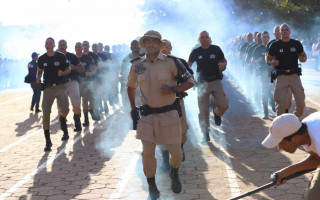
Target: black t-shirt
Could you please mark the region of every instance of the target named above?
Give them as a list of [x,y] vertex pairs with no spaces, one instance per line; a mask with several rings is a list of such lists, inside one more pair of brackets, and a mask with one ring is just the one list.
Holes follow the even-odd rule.
[[257,64],[261,67],[259,68],[264,71],[264,70],[269,71],[271,70],[271,67],[268,66],[265,61],[266,48],[263,44],[259,45],[254,49],[252,57],[257,60],[260,58],[263,60]]
[[271,44],[268,54],[272,56],[276,56],[277,60],[279,60],[279,66],[275,67],[278,69],[286,70],[290,69],[294,69],[298,68],[298,54],[302,53],[304,51],[301,42],[298,41],[293,39],[289,39],[291,40],[287,42],[283,42],[282,40],[279,40]]
[[274,38],[273,40],[269,41],[266,48],[266,51],[267,53],[272,43],[276,41]]
[[94,62],[92,58],[90,56],[83,54],[82,57],[80,57],[78,58],[84,67],[85,69],[85,71],[84,73],[80,74],[80,77],[83,78],[88,78],[88,80],[91,79],[85,76],[85,72],[87,72],[91,72],[91,68],[94,64]]
[[69,65],[67,62],[66,57],[64,54],[57,52],[55,52],[54,56],[49,57],[46,53],[40,56],[38,60],[38,66],[40,69],[44,69],[44,80],[52,84],[62,83],[65,81],[66,77],[64,76],[59,77],[58,75],[58,71],[60,70],[64,71]]
[[[72,65],[77,66],[80,62],[78,58],[75,54],[67,52],[66,53],[67,62]],[[68,78],[70,78],[72,80],[78,80],[78,78],[81,73],[80,73],[75,70],[71,70],[71,72],[68,76]]]
[[96,66],[98,66],[101,61],[101,60],[98,55],[92,52],[89,52],[87,55],[91,57],[93,59],[95,67]]
[[28,72],[31,79],[31,82],[35,82],[36,80],[36,76],[38,65],[38,63],[37,62],[33,60],[34,61],[29,62],[28,67]]
[[195,62],[197,63],[197,73],[199,73],[200,77],[204,77],[206,80],[209,77],[220,75],[221,72],[220,72],[219,68],[218,63],[225,58],[223,53],[219,46],[214,45],[210,45],[210,47],[204,50],[201,46],[193,50],[190,55],[188,61],[192,63]]
[[249,60],[250,61],[253,55],[253,53],[254,49],[259,45],[256,43],[252,44],[251,45],[247,47],[247,56]]

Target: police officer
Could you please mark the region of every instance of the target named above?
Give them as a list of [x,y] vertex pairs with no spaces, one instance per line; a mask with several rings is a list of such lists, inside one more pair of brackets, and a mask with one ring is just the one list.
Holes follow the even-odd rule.
[[[97,78],[95,75],[97,72],[96,70],[94,74],[92,72],[91,77],[93,80],[94,81],[92,85],[93,86],[91,90],[93,95],[94,103],[90,110],[89,111],[91,115],[93,120],[100,120],[100,112],[98,111],[99,105],[99,100],[101,100],[100,96],[99,94],[94,92],[94,88],[98,88],[99,86],[99,81],[98,83]],[[100,60],[99,56],[91,51],[89,51],[90,45],[88,41],[83,41],[82,46],[83,44],[83,54],[86,55],[90,56],[93,59],[95,67],[93,67],[97,70],[100,68],[100,64],[101,60]]]
[[39,54],[35,52],[33,52],[31,56],[32,57],[32,61],[28,63],[28,72],[31,82],[31,87],[33,91],[32,101],[30,110],[32,111],[34,110],[34,106],[36,107],[35,112],[37,113],[42,111],[39,108],[39,104],[41,96],[41,86],[40,82],[38,85],[36,82],[36,77],[38,65],[37,60],[38,60],[38,56]]
[[71,71],[68,64],[65,56],[61,53],[54,51],[55,43],[53,38],[50,37],[46,39],[45,46],[47,52],[39,57],[38,64],[38,70],[36,79],[36,83],[40,85],[40,79],[44,70],[44,84],[46,85],[46,89],[44,91],[42,104],[43,114],[43,126],[46,143],[44,151],[50,151],[52,144],[50,137],[50,118],[51,108],[54,101],[56,99],[61,110],[61,114],[59,118],[62,132],[64,132],[62,140],[66,140],[69,138],[68,133],[66,121],[66,117],[69,111],[69,106],[67,92],[63,84],[66,82],[66,77]]
[[228,100],[225,94],[221,80],[223,79],[222,73],[226,68],[227,62],[222,51],[219,46],[211,45],[211,39],[207,31],[202,31],[199,35],[198,39],[201,45],[201,46],[193,50],[190,55],[188,62],[190,67],[195,61],[197,64],[197,71],[198,93],[199,119],[200,127],[204,137],[203,140],[206,141],[210,141],[209,133],[210,129],[209,119],[210,93],[213,97],[215,102],[214,115],[215,124],[220,127],[221,123],[221,117],[225,112],[228,108]]
[[[88,112],[89,110],[94,110],[95,104],[95,102],[93,96],[93,91],[94,87],[93,78],[92,78],[95,74],[97,69],[96,68],[93,60],[90,56],[83,54],[83,47],[82,43],[78,42],[75,45],[75,49],[76,55],[84,67],[85,69],[84,73],[82,73],[79,77],[80,97],[81,95],[82,101],[82,107],[84,115],[84,121],[83,126],[89,126],[89,121]],[[90,109],[89,108],[90,105]]]
[[[68,82],[64,84],[71,101],[71,103],[73,107],[74,117],[73,115],[75,128],[74,131],[80,131],[82,130],[80,118],[81,114],[81,102],[79,86],[78,82],[79,80],[79,75],[85,71],[84,67],[83,66],[75,54],[66,51],[67,49],[67,42],[64,40],[60,40],[58,44],[58,48],[59,52],[64,54],[66,57],[68,62],[71,69],[71,73],[67,76],[68,80]],[[59,109],[59,114],[60,112],[60,107]]]
[[[139,108],[142,116],[138,122],[136,138],[141,140],[143,148],[142,152],[143,168],[149,187],[149,194],[151,199],[157,199],[160,195],[155,182],[155,178],[157,162],[155,156],[155,149],[157,144],[161,145],[165,145],[171,156],[170,162],[171,168],[170,174],[171,182],[171,188],[174,193],[180,193],[182,189],[181,183],[179,179],[178,172],[182,159],[181,144],[181,128],[176,101],[176,93],[184,91],[192,87],[194,82],[191,76],[186,69],[180,66],[176,66],[174,59],[166,56],[160,52],[166,47],[166,43],[161,41],[161,34],[156,31],[152,30],[147,32],[140,39],[140,47],[146,49],[146,55],[141,58],[136,59],[132,64],[128,77],[127,86],[128,97],[132,108],[136,107],[135,100],[136,87],[139,86],[141,93],[141,101],[144,105]],[[182,83],[178,86],[176,77],[181,78]]]
[[[183,93],[176,93],[177,99],[179,100],[181,109],[181,114],[180,119],[182,134],[181,147],[183,154],[182,161],[186,160],[185,159],[185,153],[183,147],[183,146],[187,140],[187,132],[189,128],[186,117],[186,114],[184,102],[184,97],[188,95],[187,94],[186,92],[181,92]],[[163,159],[163,163],[162,167],[164,170],[168,170],[170,169],[169,160],[169,152],[165,149],[163,145],[161,145],[160,148],[162,153]],[[166,55],[171,56],[172,46],[170,41],[166,39],[162,40],[162,41],[166,43],[166,48],[163,50],[161,52]],[[179,58],[179,59],[184,66],[192,76],[193,78],[193,70],[192,70],[184,59]],[[178,81],[178,86],[180,83],[178,79]]]
[[259,67],[255,70],[257,70],[259,75],[260,80],[262,103],[264,111],[264,118],[262,119],[269,119],[268,116],[268,97],[271,97],[269,101],[273,102],[273,99],[271,95],[270,73],[271,71],[270,66],[266,65],[265,61],[266,47],[270,39],[269,33],[265,30],[258,39],[258,46],[254,49],[252,58],[252,62],[256,64]]
[[[277,71],[278,76],[277,76],[274,94],[274,99],[276,103],[276,110],[278,116],[284,113],[287,107],[286,102],[288,91],[290,88],[293,94],[296,104],[294,114],[298,117],[302,116],[305,105],[305,96],[304,91],[299,75],[301,75],[301,70],[298,66],[298,59],[301,62],[306,62],[307,56],[303,48],[302,44],[298,41],[290,38],[291,30],[288,24],[281,24],[280,29],[281,39],[271,44],[267,57],[267,64],[275,67]],[[275,55],[276,60],[272,60]]]
[[106,115],[107,115],[109,111],[107,103],[108,99],[109,92],[108,81],[112,81],[112,77],[109,76],[108,64],[107,63],[108,59],[107,55],[99,51],[102,45],[101,44],[99,48],[99,45],[94,43],[92,46],[92,52],[98,56],[100,60],[98,66],[96,76],[97,96],[98,96],[97,101],[97,106],[99,107],[99,111],[101,114],[104,110]]
[[[278,41],[281,37],[280,30],[280,26],[275,26],[273,30],[273,34],[275,38],[276,39],[271,40],[267,45],[266,52],[267,52],[268,52],[270,47],[273,42]],[[288,113],[290,108],[291,108],[292,104],[291,99],[292,101],[292,93],[290,89],[289,90],[287,96],[287,101],[286,99],[287,104],[285,112]],[[272,103],[274,104],[272,107],[272,109],[275,113],[276,111],[275,106],[275,103]],[[275,68],[272,65],[271,69],[272,67],[272,73],[276,72]],[[267,53],[266,54],[266,59],[265,59],[267,62]],[[275,60],[276,58],[274,55],[273,59]],[[273,79],[272,82],[274,81]],[[274,102],[274,100],[272,101]]]

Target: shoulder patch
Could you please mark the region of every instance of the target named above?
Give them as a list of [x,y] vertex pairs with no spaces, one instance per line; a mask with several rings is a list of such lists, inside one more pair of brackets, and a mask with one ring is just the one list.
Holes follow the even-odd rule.
[[138,58],[135,58],[131,60],[130,59],[130,63],[132,63],[142,58],[140,57],[136,57]]

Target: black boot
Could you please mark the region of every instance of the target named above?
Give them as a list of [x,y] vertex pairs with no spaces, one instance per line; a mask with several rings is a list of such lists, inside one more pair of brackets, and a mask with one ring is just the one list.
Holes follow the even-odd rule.
[[161,150],[163,159],[163,162],[160,168],[162,170],[160,171],[167,172],[169,171],[171,167],[169,163],[169,152],[166,150]]
[[97,121],[100,120],[100,115],[98,111],[99,110],[92,110],[90,109],[89,111],[93,120]]
[[151,177],[153,178],[147,178],[147,180],[149,187],[149,195],[148,200],[156,200],[160,197],[160,193],[155,182],[155,177]]
[[209,132],[205,132],[204,134],[203,132],[203,137],[202,142],[206,142],[210,141],[210,139]]
[[84,112],[84,121],[83,126],[89,126],[89,123],[88,112]]
[[74,131],[81,131],[82,130],[80,118],[80,114],[76,115],[78,114],[74,114],[73,119],[74,117],[74,121],[75,127]]
[[46,138],[46,144],[44,150],[45,151],[51,151],[51,149],[52,143],[50,138],[50,134],[49,130],[44,130],[45,140]]
[[61,129],[64,133],[61,139],[61,140],[65,141],[63,140],[68,140],[69,138],[67,127],[66,120],[66,118],[61,116],[59,117],[61,128]]
[[221,116],[219,116],[214,113],[214,120],[216,125],[219,126],[221,125]]
[[182,161],[183,163],[185,160],[185,153],[183,147],[184,144],[181,144],[182,154],[183,152]]
[[178,173],[178,168],[171,168],[170,174],[171,182],[171,188],[174,193],[180,193],[182,189],[182,185],[181,184]]

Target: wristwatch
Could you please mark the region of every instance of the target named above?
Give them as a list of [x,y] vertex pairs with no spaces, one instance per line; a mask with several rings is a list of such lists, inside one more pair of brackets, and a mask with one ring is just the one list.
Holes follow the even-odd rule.
[[178,87],[176,86],[174,86],[170,88],[175,92],[176,93],[177,93]]

